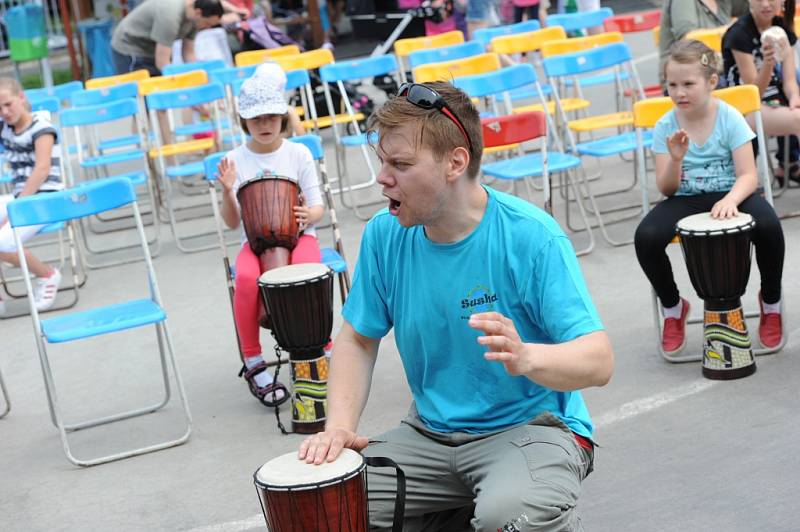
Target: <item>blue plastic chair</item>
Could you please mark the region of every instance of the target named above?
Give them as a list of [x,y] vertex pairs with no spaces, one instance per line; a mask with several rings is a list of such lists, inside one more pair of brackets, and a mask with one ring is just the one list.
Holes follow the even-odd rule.
[[[492,38],[500,36],[509,35],[528,32],[537,30],[541,28],[541,23],[537,20],[528,20],[517,23],[488,28],[482,28],[476,29],[473,36],[473,40],[479,42],[482,46],[485,53],[491,42]],[[550,17],[548,15],[548,23],[550,26]]]
[[[146,101],[151,123],[151,130],[156,132],[155,145],[150,151],[149,156],[156,161],[157,175],[163,187],[168,219],[173,236],[180,251],[187,253],[215,248],[213,243],[199,244],[194,246],[186,244],[186,240],[214,234],[208,231],[183,235],[179,233],[175,207],[173,203],[173,189],[171,181],[176,179],[183,185],[190,187],[194,185],[183,180],[193,176],[202,176],[204,172],[203,160],[204,152],[212,150],[217,146],[216,138],[206,138],[166,144],[161,137],[157,115],[158,111],[166,111],[182,109],[200,105],[209,104],[213,114],[212,130],[216,132],[222,131],[219,109],[216,104],[225,99],[225,90],[222,84],[214,81],[205,85],[189,88],[152,93],[146,96]],[[189,162],[171,166],[167,165],[166,156],[196,156]]]
[[37,89],[29,89],[25,90],[25,93],[28,98],[40,98],[44,96],[55,96],[65,107],[71,105],[71,97],[74,92],[83,90],[84,86],[82,81],[71,81],[63,84]]
[[420,50],[413,52],[407,57],[408,67],[412,70],[420,65],[459,59],[481,54],[485,52],[485,47],[481,42],[475,41],[469,41],[464,43],[438,48],[426,50]]
[[594,27],[603,27],[604,21],[614,15],[613,10],[609,7],[603,7],[597,10],[585,12],[567,13],[548,15],[547,22],[547,26],[562,26],[566,32],[573,32],[583,30]]
[[40,111],[46,111],[54,115],[58,114],[61,109],[61,103],[58,97],[54,96],[38,95],[30,95],[26,92],[27,99],[31,106],[31,111],[35,112]]
[[[81,466],[89,466],[143,454],[182,444],[187,441],[191,431],[191,418],[180,373],[174,354],[172,340],[145,236],[133,186],[127,178],[110,178],[83,184],[63,191],[25,197],[10,203],[8,207],[9,222],[14,230],[22,269],[25,277],[37,348],[41,362],[51,417],[60,434],[64,451],[70,463]],[[29,271],[24,252],[24,245],[19,239],[18,228],[29,225],[64,222],[115,209],[123,206],[130,206],[134,214],[146,267],[146,284],[150,292],[146,297],[122,302],[116,300],[110,305],[60,315],[43,321],[36,310]],[[67,423],[57,398],[54,376],[50,369],[47,345],[75,341],[125,330],[146,326],[153,325],[157,335],[164,382],[164,396],[161,401],[138,409],[75,423]],[[186,431],[178,438],[156,444],[90,458],[77,458],[73,453],[68,436],[69,432],[107,424],[154,412],[167,404],[170,396],[169,370],[171,366],[186,421]],[[122,353],[109,346],[104,346],[111,352]]]
[[165,66],[162,72],[164,76],[171,75],[180,74],[197,70],[203,70],[210,74],[216,70],[223,69],[227,67],[226,63],[220,59],[215,59],[213,60],[197,61],[189,63],[181,63],[177,64],[173,63]]
[[[334,120],[332,125],[336,146],[335,154],[336,158],[337,175],[341,184],[339,189],[342,194],[342,201],[345,206],[351,207],[358,218],[366,220],[370,217],[360,213],[358,202],[354,199],[349,206],[344,198],[345,193],[353,192],[360,189],[368,188],[376,183],[377,174],[368,150],[369,141],[365,133],[343,134],[340,130],[340,125]],[[396,83],[398,79],[398,64],[393,54],[339,62],[321,67],[319,72],[323,85],[329,116],[336,116],[338,110],[334,108],[330,90],[330,84],[336,84],[340,94],[353,131],[360,131],[357,114],[345,88],[344,82],[372,78],[376,76],[391,76]],[[358,147],[371,177],[362,183],[348,184],[349,174],[346,163],[346,147]]]
[[[95,89],[88,89],[77,91],[72,94],[72,107],[80,107],[96,105],[103,105],[123,99],[131,98],[138,99],[138,85],[132,82],[118,85]],[[143,147],[140,143],[140,135],[136,134],[102,139],[98,144],[97,149],[102,153],[107,150],[111,150],[124,147]]]

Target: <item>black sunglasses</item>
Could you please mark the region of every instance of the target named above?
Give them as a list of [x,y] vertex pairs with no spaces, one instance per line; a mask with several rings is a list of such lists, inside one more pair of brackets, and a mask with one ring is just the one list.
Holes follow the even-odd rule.
[[416,83],[403,83],[398,90],[397,96],[403,96],[411,103],[423,109],[437,109],[450,119],[459,129],[464,136],[468,144],[470,152],[474,150],[471,140],[462,123],[451,109],[447,105],[443,97],[433,89],[425,85]]

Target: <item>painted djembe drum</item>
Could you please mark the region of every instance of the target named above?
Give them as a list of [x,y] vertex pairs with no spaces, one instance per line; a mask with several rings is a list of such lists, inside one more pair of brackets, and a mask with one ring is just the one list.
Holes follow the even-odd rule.
[[676,226],[691,282],[697,293],[704,301],[704,346],[702,372],[708,379],[723,380],[741,378],[753,374],[756,369],[750,338],[740,298],[745,292],[750,273],[752,248],[751,235],[755,222],[750,215],[743,213],[728,219],[713,219],[708,212],[682,218]]
[[258,280],[259,290],[270,317],[272,330],[279,346],[289,352],[292,378],[292,422],[294,431],[300,433],[314,433],[324,430],[326,415],[328,360],[322,348],[329,342],[333,323],[333,273],[327,266],[320,264],[297,264],[266,271]]

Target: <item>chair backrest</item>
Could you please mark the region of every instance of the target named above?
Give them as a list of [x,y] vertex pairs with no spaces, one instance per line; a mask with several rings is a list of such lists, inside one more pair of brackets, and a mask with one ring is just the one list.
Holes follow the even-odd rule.
[[603,7],[597,10],[582,12],[555,14],[547,16],[547,26],[561,26],[568,32],[580,30],[598,26],[603,26],[605,20],[614,15],[613,10],[608,7]]
[[310,77],[307,70],[302,69],[300,70],[293,70],[286,72],[287,81],[285,88],[287,91],[296,89],[306,85],[310,84]]
[[29,99],[37,99],[41,97],[50,96],[56,97],[61,101],[67,103],[71,103],[71,97],[74,92],[84,89],[82,81],[71,81],[58,85],[36,89],[28,89],[25,92]]
[[237,81],[246,79],[252,76],[255,72],[257,65],[250,65],[252,66],[235,67],[215,69],[210,72],[210,79],[223,84],[224,85],[230,85]]
[[126,98],[97,105],[91,105],[67,109],[60,114],[61,125],[66,127],[73,126],[80,126],[110,122],[116,120],[126,117],[136,115],[139,109],[137,99],[133,97]]
[[542,111],[530,111],[528,112],[481,119],[484,147],[488,148],[526,142],[546,135],[547,130],[546,123],[546,114]]
[[123,83],[123,84],[95,89],[87,89],[75,92],[72,96],[72,103],[73,107],[81,107],[91,105],[97,105],[115,101],[126,98],[136,98],[138,95],[138,85],[133,82]]
[[134,71],[118,75],[88,79],[85,84],[85,89],[92,89],[115,86],[123,83],[136,82],[150,78],[150,74],[148,70],[144,69]]
[[744,115],[761,110],[761,100],[758,89],[755,85],[739,85],[736,86],[715,90],[713,95],[732,106]]
[[8,204],[8,218],[12,227],[18,227],[43,224],[49,224],[83,217],[117,208],[134,202],[136,198],[130,179],[122,177],[113,177],[105,179],[88,181],[61,191],[22,197]]
[[632,57],[627,43],[614,43],[587,50],[545,58],[542,63],[544,70],[548,77],[557,76],[573,76],[607,68],[631,61]]
[[332,52],[327,49],[317,49],[310,51],[295,55],[274,57],[269,60],[275,62],[286,71],[305,69],[308,70],[317,69],[323,66],[334,62],[334,57]]
[[600,46],[608,45],[606,44],[625,42],[622,33],[615,31],[590,36],[548,41],[542,45],[541,50],[542,57],[549,57],[591,49]]
[[532,19],[516,23],[487,28],[480,28],[475,30],[472,39],[480,43],[485,48],[489,45],[493,38],[501,36],[525,33],[537,30],[541,28],[540,22],[536,19]]
[[656,47],[659,47],[660,43],[660,25],[653,28],[652,33],[653,39]]
[[386,55],[363,58],[330,64],[321,66],[319,71],[321,80],[328,83],[368,78],[394,73],[396,72],[398,67],[394,55],[388,54]]
[[501,65],[497,53],[486,53],[483,54],[459,60],[423,65],[413,70],[413,78],[415,82],[422,83],[434,81],[450,81],[457,77],[483,73],[499,69]]
[[634,103],[633,109],[634,127],[641,128],[653,128],[660,118],[673,108],[673,103],[670,97],[657,97],[638,101]]
[[476,41],[469,41],[464,43],[425,50],[417,50],[408,55],[408,67],[412,69],[425,64],[454,60],[468,57],[478,55],[485,52],[485,46]]
[[297,55],[301,53],[301,49],[296,45],[287,45],[276,48],[246,51],[237,53],[234,59],[235,65],[239,67],[257,65],[275,57]]
[[189,63],[170,64],[165,66],[162,70],[163,75],[172,75],[190,72],[196,70],[203,70],[210,74],[212,71],[228,67],[222,59],[212,59],[214,60],[197,61]]
[[288,140],[304,145],[310,149],[313,159],[318,161],[324,158],[324,151],[322,141],[318,135],[306,134],[306,135],[291,137]]
[[475,75],[459,77],[453,80],[454,86],[462,90],[471,97],[481,97],[493,95],[527,86],[537,81],[536,71],[532,65],[527,63],[522,63],[490,72]]
[[686,40],[698,40],[716,52],[722,52],[722,38],[727,28],[726,26],[715,28],[693,30],[687,33],[684,38]]
[[31,106],[31,111],[47,111],[51,113],[58,113],[61,109],[61,102],[59,98],[55,96],[41,96],[32,98],[28,97],[28,101]]
[[651,10],[612,16],[604,21],[604,27],[606,31],[618,31],[624,33],[628,33],[639,32],[653,29],[660,24],[662,10],[658,9]]
[[147,106],[149,110],[163,110],[183,108],[198,105],[209,103],[223,99],[225,95],[224,87],[219,83],[213,82],[208,84],[192,87],[175,89],[150,93],[146,97]]
[[224,151],[223,152],[219,152],[206,156],[203,161],[204,171],[204,176],[206,180],[211,181],[216,180],[217,167],[220,161],[226,156],[228,152]]
[[447,32],[432,36],[399,39],[395,41],[394,46],[395,54],[399,57],[405,57],[414,51],[435,48],[463,43],[464,41],[464,36],[462,32],[458,30]]
[[139,82],[139,95],[146,96],[154,92],[174,90],[199,86],[208,83],[208,75],[205,71],[199,70],[168,76],[155,77],[143,80]]
[[566,31],[560,26],[553,26],[530,32],[496,37],[491,40],[491,51],[502,54],[512,54],[538,51],[547,42],[566,39],[567,37]]

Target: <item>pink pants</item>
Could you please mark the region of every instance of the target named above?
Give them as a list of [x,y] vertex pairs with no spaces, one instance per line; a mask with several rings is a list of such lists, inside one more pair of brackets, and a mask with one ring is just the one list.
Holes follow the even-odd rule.
[[[260,355],[262,351],[259,339],[260,333],[258,321],[258,312],[260,301],[260,295],[258,290],[257,281],[261,273],[259,259],[250,248],[249,244],[244,243],[236,260],[236,271],[234,301],[234,316],[243,355],[247,358]],[[320,263],[322,258],[318,242],[315,236],[307,235],[302,235],[291,254],[290,264],[311,263]]]

